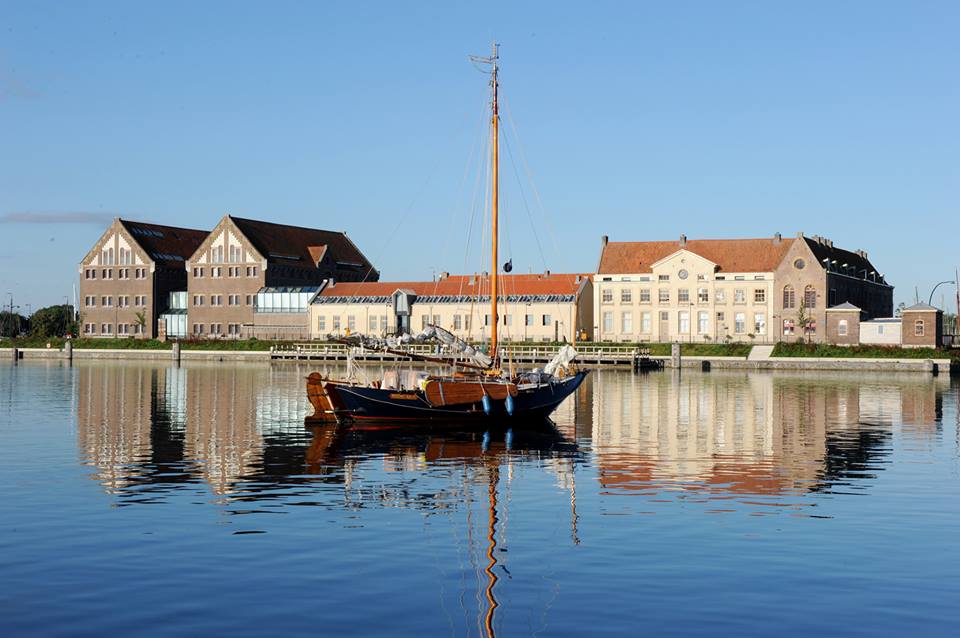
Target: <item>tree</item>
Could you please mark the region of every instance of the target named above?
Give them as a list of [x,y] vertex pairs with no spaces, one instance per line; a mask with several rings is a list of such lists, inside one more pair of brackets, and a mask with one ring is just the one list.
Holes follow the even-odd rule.
[[56,305],[37,310],[31,317],[30,328],[30,335],[36,337],[57,337],[76,332],[76,323],[72,305]]
[[816,321],[812,315],[807,314],[805,304],[803,300],[800,301],[797,323],[802,332],[801,332],[803,340],[809,342],[809,327]]
[[0,311],[0,337],[12,338],[17,336],[28,329],[29,325],[29,320],[22,315],[8,311]]
[[141,335],[145,333],[146,320],[146,316],[145,312],[136,312],[135,315],[136,319],[136,323],[140,328],[140,333]]
[[895,316],[899,318],[902,314],[903,310],[905,310],[906,306],[905,302],[900,302],[897,306],[895,312]]

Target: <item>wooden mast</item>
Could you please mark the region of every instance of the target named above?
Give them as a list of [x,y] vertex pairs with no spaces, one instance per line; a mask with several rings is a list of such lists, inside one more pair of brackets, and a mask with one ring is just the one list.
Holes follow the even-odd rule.
[[491,336],[490,355],[493,361],[493,365],[497,367],[499,358],[497,354],[498,342],[498,185],[499,179],[498,117],[498,45],[494,42],[492,56],[492,140],[491,225],[492,247],[491,278]]

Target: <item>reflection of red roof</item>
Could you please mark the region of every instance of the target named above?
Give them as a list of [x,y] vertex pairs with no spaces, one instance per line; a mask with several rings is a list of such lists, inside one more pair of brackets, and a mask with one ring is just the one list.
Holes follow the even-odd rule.
[[654,458],[641,455],[626,455],[620,454],[609,460],[601,456],[599,478],[601,486],[609,490],[630,492],[658,489],[668,485],[682,486],[685,490],[698,492],[773,495],[789,492],[795,486],[793,478],[778,472],[773,466],[761,463],[741,462],[729,458],[717,459],[708,472],[703,476],[686,480],[682,478],[665,476],[663,467],[659,467]]
[[626,242],[608,242],[602,250],[598,274],[628,273],[652,273],[652,264],[680,250],[690,251],[718,265],[720,272],[770,272],[776,269],[795,239],[782,239],[777,242],[772,238],[754,239],[719,239],[687,240],[683,246],[679,241]]
[[[490,277],[481,275],[452,275],[437,281],[401,282],[343,282],[325,288],[320,297],[380,297],[389,296],[399,289],[410,290],[418,296],[461,296],[490,295]],[[585,279],[590,277],[585,274],[540,274],[498,275],[500,295],[572,295],[577,292]]]

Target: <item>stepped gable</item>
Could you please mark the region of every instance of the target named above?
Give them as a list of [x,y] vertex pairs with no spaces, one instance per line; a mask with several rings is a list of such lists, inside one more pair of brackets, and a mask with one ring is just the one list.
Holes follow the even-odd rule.
[[867,257],[865,253],[854,252],[833,246],[832,242],[818,242],[816,238],[804,237],[804,239],[822,267],[824,259],[836,260],[838,266],[846,263],[858,271],[867,270],[867,272],[879,272]]
[[695,239],[680,241],[622,242],[607,242],[603,249],[597,274],[634,273],[652,273],[652,264],[681,250],[688,250],[718,265],[718,272],[770,272],[776,269],[795,240],[787,238],[776,241],[770,238],[748,239]]
[[120,219],[121,224],[143,250],[161,267],[175,269],[184,269],[184,262],[192,256],[209,234],[209,231],[184,228]]

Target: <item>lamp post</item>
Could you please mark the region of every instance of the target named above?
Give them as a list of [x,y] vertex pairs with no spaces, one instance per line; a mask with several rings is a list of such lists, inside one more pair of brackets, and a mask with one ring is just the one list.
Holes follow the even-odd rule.
[[932,300],[934,293],[939,286],[943,284],[956,284],[955,280],[947,280],[939,282],[935,285],[930,294],[928,301],[928,305],[932,305]]

